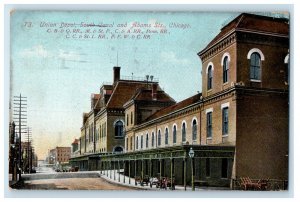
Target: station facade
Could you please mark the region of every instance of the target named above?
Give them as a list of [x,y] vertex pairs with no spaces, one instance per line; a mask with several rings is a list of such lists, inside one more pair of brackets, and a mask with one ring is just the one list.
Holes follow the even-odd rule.
[[[83,115],[82,134],[80,140],[81,156],[72,159],[73,164],[80,165],[81,169],[97,170],[124,169],[125,174],[133,177],[138,176],[173,177],[177,184],[187,185],[191,183],[191,175],[194,174],[194,182],[207,186],[233,186],[234,181],[242,177],[248,177],[256,179],[271,179],[288,181],[289,101],[289,20],[242,13],[222,28],[220,32],[198,55],[202,62],[201,76],[202,82],[202,92],[177,103],[166,93],[162,91],[157,82],[126,80],[120,80],[120,67],[114,67],[114,84],[101,87],[100,93],[92,97],[91,112]],[[193,149],[194,155],[191,159],[189,153]]]

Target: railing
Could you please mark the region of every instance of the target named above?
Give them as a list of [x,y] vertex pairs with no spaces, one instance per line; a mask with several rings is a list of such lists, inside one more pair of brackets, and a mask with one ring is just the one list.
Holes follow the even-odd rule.
[[[142,77],[130,76],[121,76],[121,80],[128,80],[141,81],[145,81],[145,82],[147,81],[146,77]],[[148,79],[148,81],[149,83],[154,82],[159,82],[159,79],[157,78],[153,78],[152,80]]]
[[[288,182],[287,180],[269,179],[251,179],[252,181],[257,182],[261,181],[265,181],[266,185],[266,188],[261,190],[270,191],[275,191],[284,190],[288,190]],[[239,179],[232,179],[232,189],[235,190],[241,190],[244,188],[241,185],[241,180]]]

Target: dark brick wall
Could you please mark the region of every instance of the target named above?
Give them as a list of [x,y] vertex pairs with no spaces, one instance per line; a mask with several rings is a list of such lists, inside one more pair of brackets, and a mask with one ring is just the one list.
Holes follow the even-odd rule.
[[286,156],[288,153],[289,126],[288,111],[288,94],[271,93],[257,94],[252,94],[240,92],[239,91],[237,103],[237,114],[236,161],[236,177],[247,176],[254,178],[288,179],[288,157]]

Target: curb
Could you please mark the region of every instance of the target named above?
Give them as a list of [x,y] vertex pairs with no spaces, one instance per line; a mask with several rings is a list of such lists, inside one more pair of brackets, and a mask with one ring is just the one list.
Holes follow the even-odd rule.
[[117,185],[125,187],[127,187],[139,190],[152,190],[152,189],[144,187],[133,186],[121,183],[121,182],[110,181],[109,179],[102,177],[101,173],[100,175],[99,173],[99,177],[107,182],[111,184]]

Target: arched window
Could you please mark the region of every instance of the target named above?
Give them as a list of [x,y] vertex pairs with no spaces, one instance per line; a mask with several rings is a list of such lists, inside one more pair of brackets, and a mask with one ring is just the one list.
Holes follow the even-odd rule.
[[177,133],[176,125],[174,125],[173,128],[173,143],[176,143],[177,136],[176,132]]
[[151,145],[153,149],[154,146],[154,132],[152,132],[152,135],[151,140],[152,138]]
[[115,125],[115,137],[123,137],[123,125],[122,120],[121,122],[120,120],[116,122]]
[[208,68],[207,77],[207,88],[208,90],[212,89],[213,74],[212,73],[212,67],[211,64]]
[[256,52],[255,52],[251,54],[250,59],[250,79],[255,80],[261,80],[261,59],[260,55]]
[[225,56],[224,60],[223,61],[223,83],[229,82],[228,81],[228,75],[229,65],[229,61],[228,56]]
[[197,138],[197,121],[194,119],[192,123],[192,134],[193,140],[196,140]]
[[133,137],[131,137],[130,140],[130,150],[132,150]]
[[185,142],[186,140],[186,126],[185,121],[182,125],[182,142]]
[[147,132],[146,137],[146,148],[148,148],[149,136]]
[[118,146],[114,148],[114,152],[119,153],[123,152],[123,148],[119,146]]
[[138,135],[136,138],[136,150],[138,150]]
[[141,149],[143,149],[143,134],[141,137]]
[[159,129],[158,134],[158,146],[162,145],[161,144],[161,131]]
[[165,145],[169,144],[168,143],[168,128],[166,128],[165,131]]

